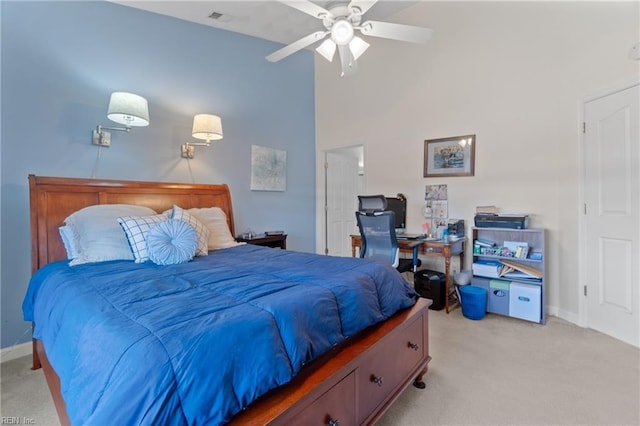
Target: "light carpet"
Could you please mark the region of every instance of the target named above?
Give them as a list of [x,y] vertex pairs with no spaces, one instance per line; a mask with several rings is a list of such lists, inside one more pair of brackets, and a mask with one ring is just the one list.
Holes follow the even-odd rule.
[[[443,311],[430,311],[430,352],[433,358],[425,377],[426,389],[408,388],[380,420],[377,426],[417,425],[640,425],[640,350],[596,331],[581,328],[555,317],[549,317],[546,326],[489,313],[480,321],[467,320],[457,308],[448,315]],[[42,372],[30,370],[30,356],[2,363],[1,380],[1,416],[17,418],[24,424],[26,419],[37,425],[56,425],[57,417]]]

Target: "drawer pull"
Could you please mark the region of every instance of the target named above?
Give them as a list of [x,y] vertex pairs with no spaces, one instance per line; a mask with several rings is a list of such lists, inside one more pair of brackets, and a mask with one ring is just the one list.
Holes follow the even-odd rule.
[[374,375],[371,375],[371,382],[372,382],[378,385],[378,386],[382,386],[383,382],[383,378],[382,377],[378,377]]
[[408,348],[412,349],[416,351],[418,351],[419,347],[420,346],[416,343],[408,342]]
[[328,422],[328,426],[339,426],[339,421],[335,419],[331,418],[329,418]]

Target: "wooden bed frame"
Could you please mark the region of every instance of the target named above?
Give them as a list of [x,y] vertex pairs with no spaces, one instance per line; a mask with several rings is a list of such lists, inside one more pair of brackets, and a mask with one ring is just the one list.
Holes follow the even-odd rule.
[[[288,384],[272,391],[255,402],[232,420],[232,424],[302,424],[313,423],[334,425],[371,424],[383,414],[406,387],[413,383],[415,387],[424,388],[423,378],[430,360],[428,341],[428,308],[431,303],[428,299],[420,299],[414,306],[397,314],[385,322],[369,328],[308,365]],[[226,213],[231,233],[235,235],[230,191],[227,185],[144,182],[47,177],[29,175],[33,272],[50,262],[66,259],[66,255],[58,230],[67,216],[84,207],[97,204],[133,204],[147,206],[158,212],[164,211],[176,204],[183,208],[219,206]],[[33,370],[42,367],[62,425],[70,424],[61,394],[59,378],[50,364],[41,341],[33,339]]]

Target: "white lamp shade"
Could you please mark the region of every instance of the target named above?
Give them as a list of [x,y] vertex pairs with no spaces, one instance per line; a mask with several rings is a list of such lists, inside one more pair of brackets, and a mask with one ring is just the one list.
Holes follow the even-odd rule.
[[335,42],[334,43],[331,39],[327,39],[315,50],[320,54],[326,59],[330,62],[332,62],[337,46]]
[[133,126],[137,127],[149,125],[149,116],[147,100],[140,96],[131,93],[123,92],[113,92],[111,96],[108,109],[107,117],[114,122],[128,126]]
[[219,140],[223,138],[223,132],[221,122],[221,118],[215,115],[209,114],[198,114],[194,116],[192,134],[193,138],[210,141],[211,140]]
[[349,44],[349,47],[354,58],[356,60],[367,50],[370,45],[365,41],[361,38],[356,36],[351,41]]

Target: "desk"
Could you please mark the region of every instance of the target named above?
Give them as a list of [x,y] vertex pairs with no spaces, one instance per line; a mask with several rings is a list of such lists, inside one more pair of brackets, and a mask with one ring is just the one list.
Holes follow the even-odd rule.
[[[460,269],[463,269],[464,261],[464,248],[465,240],[464,238],[454,242],[430,241],[422,240],[398,239],[398,245],[401,252],[413,252],[413,248],[418,241],[419,243],[419,254],[428,257],[443,257],[445,261],[445,309],[447,313],[454,309],[459,303],[456,297],[452,302],[452,297],[455,293],[451,285],[450,268],[451,257],[458,255],[460,259]],[[359,234],[351,234],[352,256],[356,257],[356,247],[360,249],[362,245],[362,240]]]

